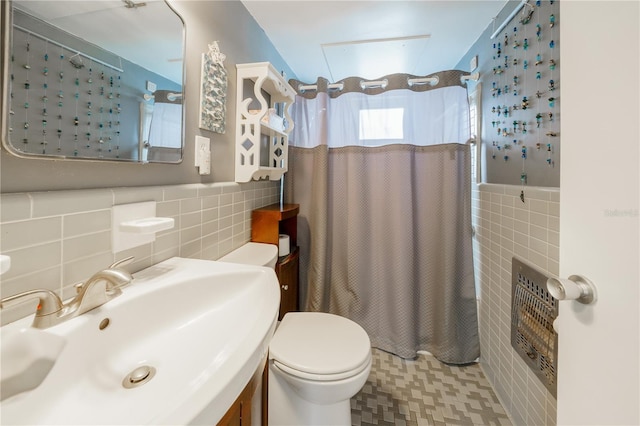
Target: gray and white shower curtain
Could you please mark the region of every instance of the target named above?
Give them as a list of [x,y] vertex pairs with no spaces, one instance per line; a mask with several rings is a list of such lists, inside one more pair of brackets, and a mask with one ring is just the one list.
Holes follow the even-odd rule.
[[[366,89],[371,95],[356,87],[355,78],[345,79],[343,92],[329,91],[325,80],[319,80],[317,92],[299,94],[291,114],[295,124],[289,148],[289,171],[285,178],[286,200],[300,204],[297,241],[300,247],[300,285],[301,305],[304,310],[331,312],[354,320],[366,330],[374,346],[406,358],[415,357],[418,350],[427,350],[443,362],[459,364],[473,362],[479,355],[476,301],[473,271],[470,199],[470,162],[467,96],[458,71],[439,73],[439,86],[407,87],[405,74],[390,75],[387,89]],[[367,136],[366,121],[370,110],[377,131]]]

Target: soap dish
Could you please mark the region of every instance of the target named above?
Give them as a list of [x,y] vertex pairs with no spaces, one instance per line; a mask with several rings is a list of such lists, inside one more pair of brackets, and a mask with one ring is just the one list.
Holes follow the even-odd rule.
[[154,233],[174,228],[174,218],[158,217],[150,217],[148,218],[139,219],[120,223],[120,231],[125,232],[143,234]]

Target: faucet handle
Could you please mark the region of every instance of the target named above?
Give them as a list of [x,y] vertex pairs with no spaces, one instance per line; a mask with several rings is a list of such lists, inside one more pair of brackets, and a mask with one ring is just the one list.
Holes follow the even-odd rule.
[[117,267],[123,266],[132,262],[134,258],[134,256],[130,256],[123,259],[117,261],[110,265],[108,269],[119,268]]
[[49,290],[40,289],[38,290],[32,290],[13,295],[0,300],[0,308],[7,308],[24,302],[31,299],[38,299],[38,305],[37,307],[36,316],[42,316],[51,314],[60,311],[63,307],[61,300],[56,294]]
[[[114,269],[127,264],[131,262],[134,258],[134,256],[129,256],[114,263],[107,268],[108,269]],[[73,285],[76,291],[76,294],[80,294],[83,290],[85,286],[86,282],[80,282]]]
[[73,285],[74,289],[75,287],[76,294],[77,294],[81,293],[84,287],[84,282],[79,282]]

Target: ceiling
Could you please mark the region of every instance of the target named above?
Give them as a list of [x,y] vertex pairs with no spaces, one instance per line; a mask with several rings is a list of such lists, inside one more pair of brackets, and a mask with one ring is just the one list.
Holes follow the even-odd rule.
[[296,75],[297,79],[307,83],[314,83],[319,75],[333,82],[352,76],[374,79],[393,73],[406,73],[416,75],[426,75],[443,70],[453,69],[507,2],[503,0],[436,1],[432,0],[396,1],[295,1],[241,0]]

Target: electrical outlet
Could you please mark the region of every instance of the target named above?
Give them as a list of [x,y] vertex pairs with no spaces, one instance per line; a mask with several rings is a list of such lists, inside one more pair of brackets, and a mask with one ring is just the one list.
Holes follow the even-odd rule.
[[199,175],[209,175],[211,172],[211,157],[210,144],[210,140],[211,139],[196,135],[195,140],[195,166],[199,168]]

